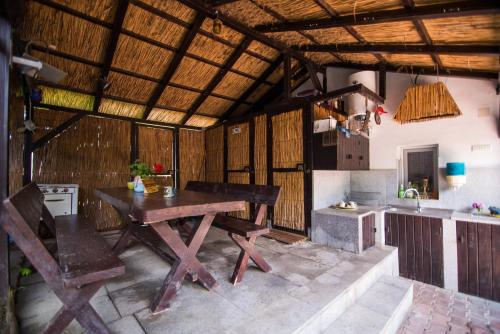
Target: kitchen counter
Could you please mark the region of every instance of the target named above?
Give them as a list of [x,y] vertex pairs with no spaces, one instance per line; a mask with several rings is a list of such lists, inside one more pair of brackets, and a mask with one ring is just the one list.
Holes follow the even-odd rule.
[[[356,210],[352,210],[333,208],[326,208],[313,211],[311,234],[311,239],[313,242],[356,253],[361,253],[363,250],[363,219],[370,219],[370,217],[364,218],[373,214],[373,224],[375,224],[375,214],[378,210],[378,208],[366,206],[358,206]],[[374,226],[371,228],[373,230]]]
[[463,221],[479,223],[485,224],[500,225],[500,218],[496,218],[491,216],[482,214],[483,215],[473,215],[470,213],[454,211],[452,215],[451,219],[457,221]]
[[392,206],[386,207],[379,210],[390,213],[403,214],[409,215],[426,217],[442,219],[451,219],[454,212],[455,211],[447,209],[427,208],[423,208],[422,212],[417,212],[416,207],[398,206]]
[[333,207],[323,208],[325,209],[316,210],[316,212],[329,215],[333,215],[343,217],[353,218],[357,218],[362,217],[369,214],[374,213],[380,209],[376,207],[364,206],[359,206],[355,209],[341,209]]

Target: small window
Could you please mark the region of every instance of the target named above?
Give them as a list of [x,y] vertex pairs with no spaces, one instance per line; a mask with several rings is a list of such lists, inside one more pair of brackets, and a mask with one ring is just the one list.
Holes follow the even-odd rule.
[[438,148],[437,144],[432,146],[405,148],[402,151],[403,159],[402,178],[406,190],[410,182],[412,187],[413,188],[417,189],[420,194],[422,199],[438,199]]

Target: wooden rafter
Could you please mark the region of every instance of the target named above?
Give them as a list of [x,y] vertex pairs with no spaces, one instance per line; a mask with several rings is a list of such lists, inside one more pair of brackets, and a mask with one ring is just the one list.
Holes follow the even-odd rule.
[[[273,17],[281,22],[288,22],[289,20],[285,17],[282,15],[264,4],[255,2],[255,0],[250,0],[255,5],[269,15]],[[314,37],[307,33],[302,31],[297,31],[297,33],[298,33],[315,44],[320,44]],[[332,52],[332,56],[333,56],[340,61],[344,60],[338,55]]]
[[248,47],[253,39],[247,36],[241,43],[233,52],[228,59],[224,65],[211,80],[207,86],[202,94],[198,96],[191,107],[182,120],[181,124],[185,124],[189,119],[197,110],[206,99],[210,93],[211,93],[224,77],[227,73],[241,56]]
[[[254,82],[240,97],[241,101],[246,101],[256,90],[260,85],[264,83],[267,79],[277,68],[281,64],[283,60],[283,56],[281,54],[261,75],[258,80],[254,81]],[[234,112],[242,103],[236,102],[220,117],[220,121],[223,121],[229,118]]]
[[59,135],[67,129],[76,123],[81,119],[87,115],[83,113],[77,113],[47,133],[42,137],[33,143],[30,150],[34,151],[46,145],[49,141],[53,139]]
[[34,108],[48,109],[50,110],[59,111],[78,114],[84,114],[85,116],[96,117],[118,120],[137,123],[155,127],[172,128],[181,128],[195,130],[199,130],[203,129],[199,127],[183,125],[171,123],[160,122],[148,120],[143,120],[136,118],[104,113],[95,113],[88,111],[72,108],[60,106],[39,103],[34,105]]
[[[413,25],[415,26],[416,30],[423,42],[427,45],[432,45],[433,43],[426,28],[423,23],[421,19],[412,19]],[[442,61],[436,53],[431,53],[431,57],[435,65],[439,68],[444,68]],[[414,0],[402,0],[403,4],[408,11],[414,10],[415,5]]]
[[[324,0],[314,0],[317,5],[319,6],[333,18],[337,18],[340,14],[335,10]],[[359,42],[364,43],[366,43],[366,40],[351,26],[345,26],[344,29]],[[385,62],[385,60],[383,56],[377,53],[372,54],[374,55],[377,60],[381,62]]]
[[177,52],[171,61],[168,68],[164,73],[159,83],[156,87],[146,105],[146,108],[142,119],[147,119],[150,113],[160,98],[164,90],[168,85],[186,53],[195,37],[200,29],[203,22],[206,16],[202,13],[198,13],[191,26],[190,30],[186,34]]
[[[106,49],[103,64],[101,68],[100,76],[97,80],[106,80],[110,70],[112,62],[116,49],[119,37],[126,13],[128,8],[129,2],[128,0],[120,0],[118,3],[113,22],[112,30],[111,30]],[[94,100],[93,111],[98,112],[101,102],[104,91],[104,88],[101,82],[98,81],[96,94],[96,98]]]
[[500,54],[500,46],[494,45],[459,45],[452,45],[448,44],[444,45],[423,45],[411,44],[389,43],[382,43],[360,44],[348,43],[350,44],[335,44],[313,45],[308,45],[294,46],[294,49],[302,51],[315,52],[326,52],[336,50],[334,51],[345,53],[367,53],[380,52],[389,53],[412,54],[438,54],[461,55],[491,55],[496,56]]
[[261,32],[280,32],[302,30],[310,30],[358,25],[364,25],[393,22],[406,21],[416,19],[428,19],[490,14],[499,13],[500,9],[496,0],[487,0],[479,1],[470,0],[457,2],[428,5],[415,7],[410,10],[406,8],[390,10],[386,10],[375,12],[361,13],[354,15],[346,15],[323,19],[315,19],[290,22],[259,25],[255,29]]

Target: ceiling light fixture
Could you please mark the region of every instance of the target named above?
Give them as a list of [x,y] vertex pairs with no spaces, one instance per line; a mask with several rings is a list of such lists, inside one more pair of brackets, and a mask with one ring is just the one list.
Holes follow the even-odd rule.
[[214,20],[213,19],[213,23],[212,30],[213,34],[217,35],[221,34],[222,30],[222,22],[219,18],[219,13],[217,10],[215,13],[216,16]]

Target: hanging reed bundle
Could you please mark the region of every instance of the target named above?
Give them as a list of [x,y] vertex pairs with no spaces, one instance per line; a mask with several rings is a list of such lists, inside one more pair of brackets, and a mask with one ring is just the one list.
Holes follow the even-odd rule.
[[303,161],[303,156],[302,109],[280,114],[272,117],[273,139],[273,168],[293,168],[302,163]]
[[224,179],[224,170],[223,172],[224,164],[224,144],[223,135],[224,127],[220,126],[215,128],[205,131],[206,155],[206,181],[213,182],[218,182],[222,183]]
[[461,115],[461,112],[442,81],[433,84],[421,85],[410,87],[408,88],[402,101],[396,111],[394,118],[401,123],[424,121],[441,118],[455,117]]
[[[122,186],[129,180],[130,139],[130,126],[128,122],[98,118],[85,117],[40,149],[34,152],[33,180],[38,183],[70,183],[79,184],[79,212],[94,221],[98,230],[110,230],[122,227],[122,222],[113,208],[95,197],[94,190],[101,187]],[[34,116],[35,123],[41,127],[47,126],[52,128],[60,124],[59,115],[64,113],[46,110],[37,110]]]
[[191,180],[198,181],[203,181],[205,178],[205,137],[203,131],[198,131],[181,129],[179,132],[179,153],[180,157],[179,166],[179,178],[180,176],[179,188],[184,189],[187,182]]
[[227,149],[228,153],[227,160],[227,164],[228,170],[243,170],[247,166],[249,166],[249,123],[241,123],[243,124],[232,125],[227,128]]
[[281,186],[282,191],[280,198],[274,208],[274,224],[280,226],[296,230],[303,231],[305,227],[304,200],[304,179],[303,172],[292,172],[290,173],[273,173],[274,185]]
[[[174,169],[173,162],[173,130],[155,128],[144,126],[139,126],[138,137],[138,146],[139,150],[138,155],[139,160],[147,164],[151,167],[156,163],[160,163],[164,168],[164,173]],[[171,177],[154,177],[156,182],[161,185],[173,185],[173,181]]]
[[267,185],[267,115],[261,115],[254,118],[255,124],[254,149],[254,161],[255,179],[255,183],[261,185]]

